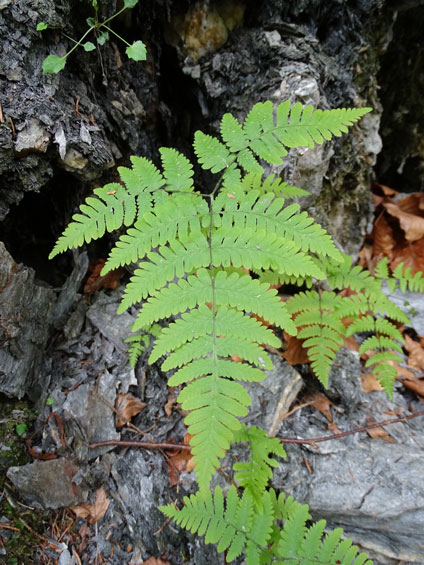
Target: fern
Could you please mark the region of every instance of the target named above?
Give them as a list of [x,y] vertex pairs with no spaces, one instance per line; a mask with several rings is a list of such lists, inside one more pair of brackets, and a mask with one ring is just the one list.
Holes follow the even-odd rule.
[[[281,495],[277,498],[273,490],[264,492],[262,496],[262,509],[255,508],[253,499],[247,489],[240,498],[235,487],[231,486],[225,499],[221,489],[218,485],[213,493],[199,493],[184,498],[185,505],[179,510],[173,505],[161,506],[160,510],[184,528],[205,538],[205,542],[217,544],[218,552],[226,551],[226,561],[231,562],[244,551],[247,565],[258,565],[262,563],[281,563],[295,565],[340,565],[372,565],[372,561],[368,560],[365,554],[358,554],[358,549],[350,539],[341,539],[344,532],[340,529],[333,530],[322,540],[326,522],[322,520],[307,527],[306,522],[310,520],[309,508]],[[285,521],[281,530],[276,523],[281,519]]]
[[254,426],[248,429],[244,425],[235,433],[235,442],[248,442],[251,453],[249,461],[245,462],[238,462],[233,465],[235,472],[235,479],[239,485],[249,492],[255,503],[256,508],[262,511],[263,505],[263,494],[269,481],[272,477],[272,468],[278,467],[278,462],[269,455],[277,455],[284,458],[286,454],[279,440],[275,438],[268,437],[263,430]]
[[[218,551],[226,551],[229,562],[244,552],[247,564],[262,563],[268,554],[277,564],[285,554],[304,563],[325,552],[321,524],[308,529],[304,522],[310,518],[306,509],[265,490],[276,462],[271,455],[284,456],[282,446],[255,427],[248,430],[239,420],[247,415],[250,398],[242,382],[262,380],[273,363],[263,346],[278,347],[279,341],[267,326],[274,325],[305,339],[316,375],[326,384],[331,362],[343,341],[345,330],[341,320],[347,310],[355,310],[357,320],[369,311],[402,317],[384,301],[378,288],[369,293],[368,274],[353,270],[324,229],[296,204],[286,203],[285,198],[303,195],[305,191],[271,175],[263,179],[264,163],[280,165],[289,148],[301,145],[310,147],[340,135],[370,109],[322,111],[286,101],[275,108],[271,102],[255,104],[242,124],[229,113],[222,118],[219,138],[196,131],[193,144],[199,166],[220,176],[211,193],[203,194],[195,190],[193,165],[184,155],[171,148],[160,148],[161,168],[144,158],[132,158],[132,168],[118,168],[123,184],[112,184],[96,190],[79,209],[50,256],[100,237],[107,231],[128,227],[111,251],[102,274],[117,267],[135,264],[135,271],[128,283],[118,313],[136,304],[139,312],[131,329],[139,334],[129,339],[132,366],[148,342],[146,335],[158,322],[165,323],[156,334],[149,359],[151,363],[161,360],[163,371],[173,371],[168,385],[183,387],[178,399],[187,414],[186,419],[200,492],[185,500],[186,506],[179,510],[169,505],[162,510],[191,531],[206,535],[206,542],[218,543]],[[209,490],[210,479],[233,441],[248,441],[252,454],[249,462],[235,464],[235,476],[244,492],[240,498],[234,486],[229,489],[225,504],[222,492],[217,486],[213,497]],[[329,281],[356,289],[358,297],[341,298],[334,292],[302,292],[285,304],[269,281],[304,283],[311,287],[328,277]],[[394,337],[381,331],[370,344],[377,349],[386,348]],[[329,560],[345,551],[339,535],[335,537]],[[281,533],[276,521],[285,520]]]

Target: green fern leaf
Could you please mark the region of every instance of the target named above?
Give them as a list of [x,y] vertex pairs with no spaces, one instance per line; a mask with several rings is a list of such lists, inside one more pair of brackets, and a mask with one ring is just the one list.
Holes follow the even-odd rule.
[[213,495],[208,491],[204,493],[200,491],[194,495],[184,498],[184,506],[179,510],[172,505],[158,507],[165,515],[174,519],[176,523],[188,530],[199,535],[205,535],[205,542],[217,544],[217,552],[227,551],[226,560],[231,563],[245,548],[248,555],[248,565],[259,565],[259,557],[260,549],[267,544],[270,534],[273,519],[272,510],[272,504],[268,493],[264,493],[263,513],[253,513],[253,501],[246,491],[240,499],[234,486],[230,487],[224,504],[224,498],[221,488],[217,485]]
[[213,173],[217,173],[226,168],[232,163],[233,159],[227,148],[216,138],[205,134],[200,131],[196,131],[194,139],[194,148],[197,159],[204,169],[209,170]]
[[167,189],[170,191],[191,191],[193,188],[193,167],[189,160],[183,155],[174,149],[163,147],[159,149],[163,168],[163,172],[167,185]]
[[[165,328],[153,348],[149,363],[154,363],[162,356],[180,347],[193,339],[212,333],[213,327],[213,313],[206,305],[200,305],[199,308],[184,314],[167,328]],[[216,335],[248,336],[252,342],[265,344],[279,348],[280,342],[269,329],[254,318],[244,315],[241,311],[220,306],[215,319]]]
[[[195,234],[201,230],[201,223],[204,218],[210,218],[207,204],[204,200],[193,195],[183,195],[179,194],[162,203],[146,214],[116,242],[102,271],[102,275],[120,266],[127,265],[134,263],[141,259],[154,247],[165,245],[178,237],[186,241],[189,234]],[[118,312],[122,312],[133,303],[140,299],[136,297],[133,302],[129,296],[125,301],[126,306],[122,305]]]
[[123,186],[117,183],[111,183],[93,191],[97,198],[89,197],[86,199],[85,203],[80,206],[80,213],[76,214],[72,217],[72,222],[68,225],[63,234],[58,240],[49,256],[50,259],[56,255],[73,247],[80,247],[84,242],[88,243],[92,240],[98,239],[103,236],[106,231],[110,232],[119,228],[123,225],[131,225],[135,218],[136,212],[135,196],[128,193]]
[[[241,276],[236,273],[229,275],[224,271],[219,271],[215,279],[215,304],[220,305],[228,305],[247,312],[254,312],[259,316],[271,323],[279,326],[292,335],[296,333],[296,329],[284,305],[276,295],[276,291],[247,276]],[[211,278],[209,272],[204,269],[200,269],[196,276],[191,276],[184,280],[171,284],[149,299],[142,309],[133,327],[133,331],[143,328],[158,320],[212,301]]]
[[222,138],[232,153],[238,152],[248,147],[248,139],[242,127],[236,118],[232,114],[228,113],[222,117],[220,128]]
[[279,465],[270,455],[286,456],[285,452],[279,440],[275,438],[268,437],[263,430],[262,430],[253,425],[248,431],[244,423],[241,428],[235,432],[234,442],[248,442],[251,453],[249,461],[235,463],[233,467],[236,472],[235,479],[239,485],[249,491],[251,496],[255,503],[256,507],[261,511],[263,502],[263,494],[268,483],[272,476],[272,469]]

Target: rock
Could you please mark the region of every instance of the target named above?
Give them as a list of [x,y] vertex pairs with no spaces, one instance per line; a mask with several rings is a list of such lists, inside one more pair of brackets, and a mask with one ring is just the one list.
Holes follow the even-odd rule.
[[27,393],[35,401],[39,387],[32,387],[33,378],[37,378],[40,365],[49,335],[49,329],[52,319],[55,296],[53,289],[35,283],[33,269],[15,263],[3,244],[0,241],[0,392],[10,396],[21,398]]
[[50,136],[47,131],[43,128],[38,120],[33,118],[15,128],[19,131],[15,143],[15,152],[19,155],[31,152],[46,152],[50,140]]
[[92,459],[110,449],[106,447],[93,449],[88,449],[88,445],[95,442],[119,439],[120,435],[116,430],[114,423],[114,408],[116,394],[115,387],[115,377],[106,370],[98,381],[97,385],[83,384],[74,390],[68,393],[66,400],[63,405],[64,419],[68,437],[73,437],[72,445],[75,452],[81,460]]
[[55,509],[68,506],[75,505],[86,500],[87,493],[83,486],[76,484],[73,479],[79,470],[71,458],[62,458],[49,461],[41,461],[37,460],[32,463],[19,467],[12,467],[8,469],[7,476],[12,482],[29,505],[44,509],[48,508]]

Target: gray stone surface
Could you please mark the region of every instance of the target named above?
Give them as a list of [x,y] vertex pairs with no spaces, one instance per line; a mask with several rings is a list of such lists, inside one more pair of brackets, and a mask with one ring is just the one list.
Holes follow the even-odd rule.
[[31,386],[32,379],[38,376],[44,349],[49,335],[49,326],[52,321],[53,308],[55,299],[55,294],[53,290],[36,282],[33,269],[15,263],[2,242],[0,242],[0,392],[10,396],[23,397],[27,392],[31,397],[35,391]]
[[83,486],[72,481],[79,470],[71,458],[62,458],[49,461],[41,461],[37,460],[32,463],[19,467],[13,467],[9,468],[7,475],[19,492],[30,505],[35,507],[44,509],[48,508],[55,509],[65,506],[75,505],[85,500],[87,496],[87,491]]

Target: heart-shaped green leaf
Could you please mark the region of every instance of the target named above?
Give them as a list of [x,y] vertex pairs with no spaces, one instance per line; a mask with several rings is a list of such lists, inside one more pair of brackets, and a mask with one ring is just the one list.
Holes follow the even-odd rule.
[[93,50],[95,49],[95,45],[91,42],[87,42],[83,44],[83,46],[84,50],[88,52]]
[[109,33],[108,31],[104,31],[100,33],[97,38],[97,41],[99,45],[104,45],[109,39]]
[[38,31],[41,31],[47,29],[49,25],[44,22],[39,22],[36,27],[37,32]]
[[59,57],[55,55],[48,55],[44,60],[42,65],[42,69],[44,73],[49,73],[54,74],[59,72],[65,67],[66,63],[66,57]]
[[133,8],[138,2],[138,0],[124,0],[124,7],[127,8]]
[[136,61],[141,61],[146,59],[146,54],[147,52],[145,44],[140,40],[139,40],[137,41],[136,41],[131,45],[126,48],[126,53],[128,57]]

